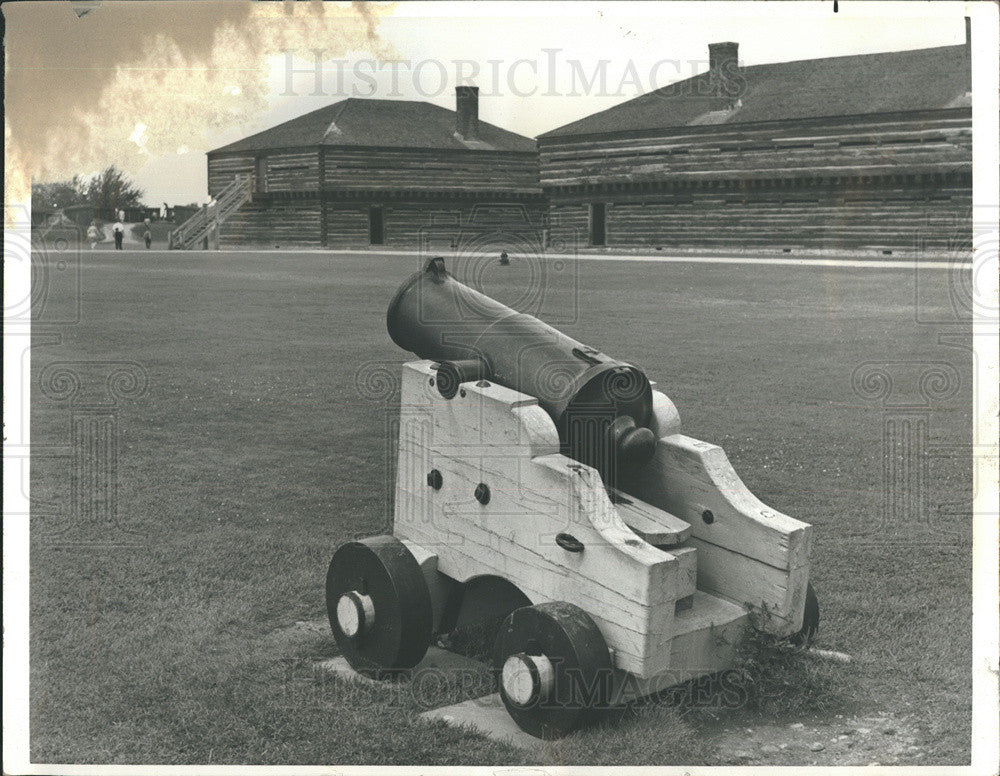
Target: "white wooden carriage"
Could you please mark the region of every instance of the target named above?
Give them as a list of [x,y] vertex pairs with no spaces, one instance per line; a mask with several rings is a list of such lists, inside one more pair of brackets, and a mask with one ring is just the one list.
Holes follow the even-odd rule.
[[[552,700],[560,670],[553,660],[588,663],[580,669],[591,683],[603,669],[612,682],[586,696],[592,706],[612,703],[730,667],[736,648],[748,624],[780,637],[802,632],[809,573],[811,526],[767,507],[747,490],[720,447],[681,434],[679,415],[670,399],[654,389],[652,429],[658,440],[653,458],[609,492],[597,471],[560,453],[560,440],[553,420],[533,397],[488,380],[465,381],[452,399],[445,399],[435,386],[437,363],[423,359],[403,366],[394,533],[419,567],[427,591],[399,605],[431,621],[406,629],[405,622],[388,638],[421,640],[453,627],[455,591],[476,587],[475,607],[484,615],[532,605],[535,613],[519,627],[530,635],[531,628],[565,631],[566,611],[583,611],[593,623],[576,632],[575,658],[545,654],[544,645],[499,647],[496,662],[503,699],[520,727],[540,736],[563,735],[586,719],[586,709],[565,710],[577,695]],[[342,582],[328,597],[334,633],[373,628],[381,615],[371,599]],[[413,566],[397,575],[396,589],[413,587]],[[562,707],[554,716],[543,709],[546,699]],[[406,653],[411,664],[424,654],[420,649]],[[508,637],[519,626],[508,617]],[[365,655],[354,654],[357,663],[365,665]]]

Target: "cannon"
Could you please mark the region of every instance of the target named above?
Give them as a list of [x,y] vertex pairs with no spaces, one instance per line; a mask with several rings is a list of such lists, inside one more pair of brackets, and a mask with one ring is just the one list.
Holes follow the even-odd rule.
[[652,387],[642,371],[578,342],[532,316],[517,312],[458,281],[446,270],[443,259],[436,258],[402,285],[388,307],[387,328],[391,339],[403,349],[437,363],[435,384],[443,398],[452,399],[464,381],[494,380],[507,387],[535,397],[557,426],[561,453],[596,468],[607,483],[616,483],[618,469],[648,462],[655,449],[656,438],[648,426],[652,418]]
[[742,483],[720,447],[681,434],[678,409],[639,368],[583,344],[530,315],[520,313],[458,281],[437,257],[402,284],[387,308],[387,328],[392,341],[419,358],[402,366],[393,534],[348,542],[336,551],[327,570],[325,602],[336,643],[354,669],[380,678],[417,667],[435,637],[480,620],[500,623],[493,650],[493,664],[503,705],[520,728],[540,738],[558,738],[630,699],[731,667],[748,627],[804,642],[817,630],[820,611],[808,577],[812,526],[763,505]]

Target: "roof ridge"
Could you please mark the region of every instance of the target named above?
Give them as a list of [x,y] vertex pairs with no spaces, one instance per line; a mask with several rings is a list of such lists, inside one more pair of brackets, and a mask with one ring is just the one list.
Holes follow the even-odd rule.
[[332,130],[339,134],[343,131],[337,126],[337,121],[345,109],[347,104],[352,98],[348,97],[328,107],[332,107],[337,108],[331,117],[326,129],[320,139],[321,143],[330,134]]
[[409,100],[350,96],[308,112],[212,151],[229,153],[270,150],[284,147],[335,146],[368,146],[456,150],[463,149],[526,153],[535,151],[534,139],[481,119],[479,142],[471,143],[457,139],[454,135],[454,109],[426,100]]
[[953,45],[918,48],[849,54],[840,54],[827,56],[759,63],[752,65],[741,66],[739,70],[748,70],[752,68],[798,64],[809,62],[829,61],[835,59],[857,59],[867,57],[904,54],[917,52],[926,53],[947,49],[958,49],[963,48],[965,44],[951,44]]
[[[427,105],[440,108],[441,106],[436,105],[425,100],[419,100],[401,99],[378,97],[372,97],[350,96],[340,102],[376,103],[385,103],[398,104],[402,103],[411,104]],[[446,107],[442,109],[448,110]]]
[[[780,119],[796,119],[819,115],[821,107],[833,107],[833,112],[822,115],[863,115],[883,111],[878,106],[888,102],[895,106],[890,111],[940,108],[951,102],[956,82],[969,67],[959,58],[965,44],[820,57],[741,66],[740,71],[746,77],[741,118],[726,119],[725,124]],[[616,131],[692,126],[700,124],[715,100],[730,99],[723,95],[703,94],[699,87],[711,78],[710,71],[704,71],[643,93],[539,134],[539,140]],[[885,83],[887,78],[899,86],[890,100],[876,99],[873,91],[876,83]],[[820,105],[818,99],[809,97],[819,87],[834,105]],[[795,90],[795,83],[808,84],[808,88]],[[918,72],[927,78],[917,78]]]
[[[225,150],[231,146],[247,141],[278,129],[288,124],[306,119],[317,114],[344,104],[349,98],[328,104],[268,127],[209,151],[209,153]],[[342,111],[342,107],[331,120],[335,121]]]
[[[824,57],[814,57],[799,59],[759,63],[752,65],[739,66],[739,71],[744,72],[757,68],[765,68],[779,66],[802,64],[809,62],[820,62],[841,59],[855,60],[860,58],[920,52],[931,52],[946,49],[961,49],[965,44],[954,44],[954,45],[889,51],[871,52],[859,54],[841,54]],[[631,98],[627,102],[683,85],[700,78],[708,77],[711,72],[707,70],[657,88]],[[716,95],[693,95],[710,99]],[[618,106],[613,106],[604,110],[611,110]],[[596,115],[605,111],[601,111],[592,115]]]

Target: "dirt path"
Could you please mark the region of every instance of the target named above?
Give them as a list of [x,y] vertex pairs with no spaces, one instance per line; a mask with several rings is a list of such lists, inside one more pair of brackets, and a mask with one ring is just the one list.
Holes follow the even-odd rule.
[[885,713],[880,715],[837,715],[832,719],[817,718],[788,724],[759,724],[749,727],[728,726],[710,735],[710,740],[717,748],[721,762],[727,764],[753,765],[878,765],[919,764],[926,754],[918,744],[918,734],[914,725],[906,719]]

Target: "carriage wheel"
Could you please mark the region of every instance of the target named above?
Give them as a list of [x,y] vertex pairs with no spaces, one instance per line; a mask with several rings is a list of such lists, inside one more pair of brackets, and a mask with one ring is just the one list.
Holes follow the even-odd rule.
[[592,619],[579,607],[567,603],[553,602],[517,609],[509,615],[501,627],[494,649],[494,666],[499,678],[501,698],[511,717],[520,728],[531,735],[545,739],[560,738],[598,717],[609,706],[613,678],[610,654],[602,634]]
[[360,672],[381,677],[412,668],[423,658],[431,641],[432,611],[428,588],[418,563],[403,543],[393,536],[377,536],[345,544],[338,549],[331,560],[326,580],[326,601],[330,625],[339,648],[352,667]]
[[819,627],[820,618],[818,600],[813,587],[810,582],[807,586],[802,629],[789,638],[795,646],[808,646],[812,641]]

